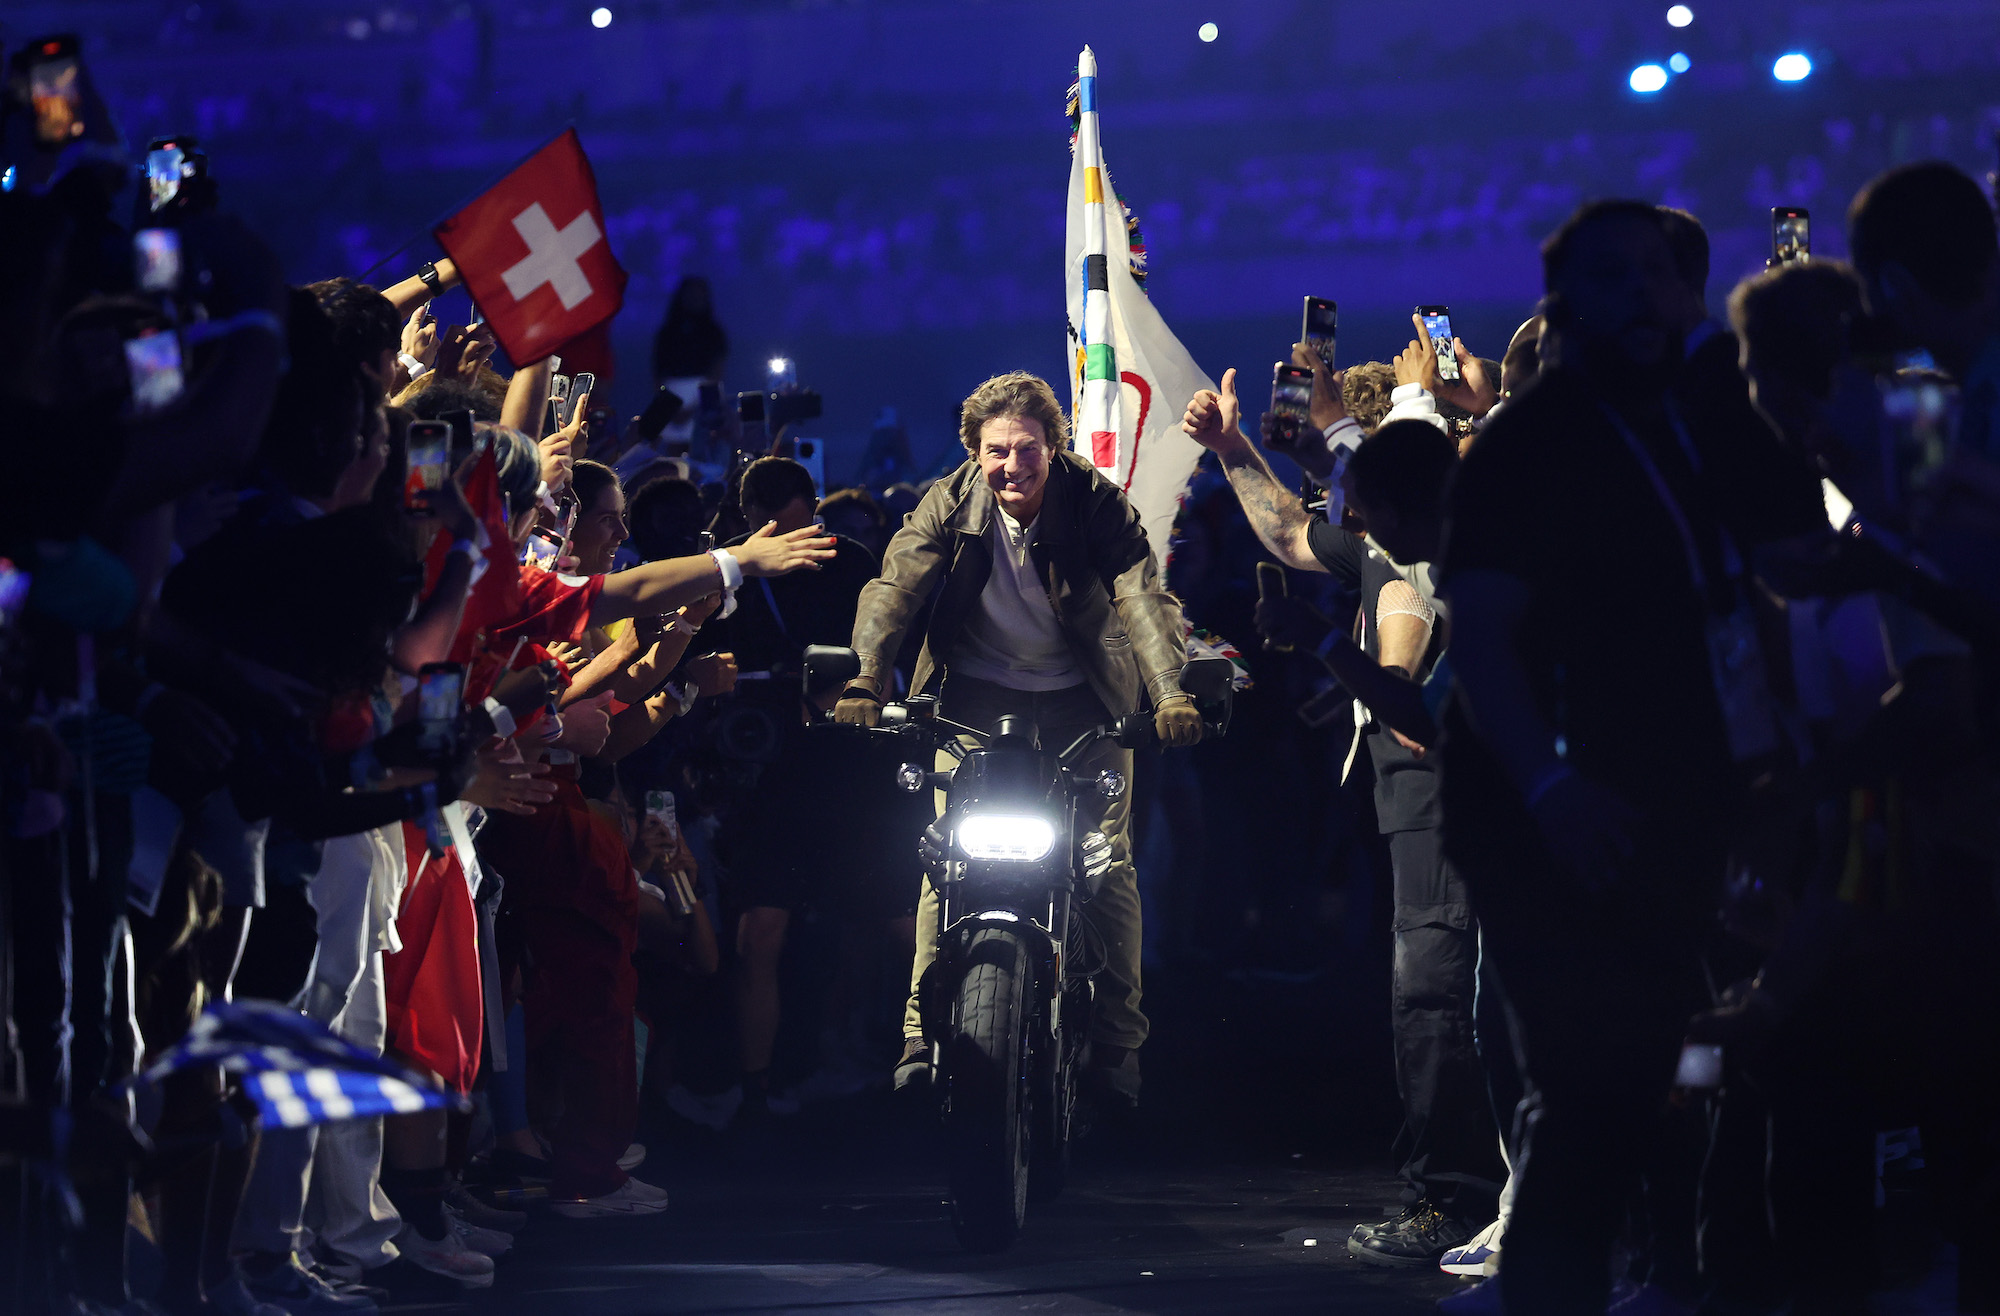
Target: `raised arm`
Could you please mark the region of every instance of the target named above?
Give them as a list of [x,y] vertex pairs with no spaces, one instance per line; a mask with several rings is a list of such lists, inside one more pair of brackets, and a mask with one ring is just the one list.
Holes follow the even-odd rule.
[[399,318],[406,320],[415,306],[431,299],[439,292],[458,286],[461,280],[454,262],[447,258],[434,262],[439,287],[435,292],[418,276],[414,275],[384,290],[383,294],[396,309]]
[[1220,393],[1204,390],[1196,394],[1186,409],[1181,428],[1202,446],[1216,453],[1253,529],[1269,551],[1280,560],[1297,569],[1319,571],[1326,570],[1309,549],[1308,532],[1311,520],[1297,497],[1280,484],[1261,455],[1240,428],[1240,406],[1235,390],[1236,371],[1231,367],[1223,376]]
[[729,585],[721,558],[733,558],[743,578],[778,576],[800,569],[817,569],[819,563],[835,556],[835,540],[812,525],[781,535],[773,534],[773,524],[768,524],[731,549],[655,562],[609,575],[591,609],[590,624],[603,625],[621,618],[668,613]]

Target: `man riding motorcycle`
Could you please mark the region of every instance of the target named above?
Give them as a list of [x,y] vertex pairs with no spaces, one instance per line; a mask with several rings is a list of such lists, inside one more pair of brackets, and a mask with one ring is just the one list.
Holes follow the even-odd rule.
[[[911,693],[926,693],[939,684],[942,717],[987,731],[1006,713],[1030,717],[1044,746],[1062,746],[1150,700],[1162,745],[1194,745],[1203,734],[1200,713],[1178,682],[1186,648],[1181,608],[1162,583],[1139,518],[1119,489],[1068,449],[1069,425],[1048,383],[1018,371],[990,379],[966,399],[960,437],[971,455],[959,469],[935,482],[885,551],[882,574],[862,592],[852,641],[861,669],[833,710],[837,722],[876,726],[899,646],[926,601],[935,598]],[[1112,866],[1087,915],[1106,945],[1091,1031],[1090,1079],[1101,1096],[1136,1104],[1139,1087],[1138,1051],[1149,1027],[1141,1008],[1141,907],[1129,842],[1128,795],[1109,800],[1092,793],[1086,806],[1098,812],[1089,823],[1112,843]],[[905,1052],[895,1074],[898,1089],[931,1077],[917,994],[938,950],[939,899],[927,881],[921,891],[911,992],[904,1019]],[[1105,739],[1079,765],[1081,771],[1130,770],[1131,752]]]

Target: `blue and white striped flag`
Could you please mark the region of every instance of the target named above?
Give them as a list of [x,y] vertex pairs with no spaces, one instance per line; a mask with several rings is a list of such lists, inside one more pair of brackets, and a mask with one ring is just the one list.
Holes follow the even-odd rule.
[[212,1003],[181,1042],[138,1077],[152,1083],[191,1065],[218,1065],[229,1072],[245,1076],[244,1090],[256,1102],[265,1125],[295,1128],[321,1123],[465,1104],[461,1100],[395,1060],[373,1054],[333,1034],[322,1025],[291,1008],[271,1002],[246,1001]]

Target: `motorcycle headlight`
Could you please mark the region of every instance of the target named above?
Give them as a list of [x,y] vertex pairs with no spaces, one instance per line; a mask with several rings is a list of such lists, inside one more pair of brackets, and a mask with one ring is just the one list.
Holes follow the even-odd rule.
[[1046,819],[1032,815],[972,815],[961,820],[957,829],[957,844],[970,859],[1034,862],[1047,856],[1055,843],[1055,826]]

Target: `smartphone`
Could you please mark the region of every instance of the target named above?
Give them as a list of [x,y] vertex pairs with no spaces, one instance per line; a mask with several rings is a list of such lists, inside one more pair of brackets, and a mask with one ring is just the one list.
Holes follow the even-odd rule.
[[824,498],[826,490],[823,443],[816,439],[799,439],[795,445],[794,458],[799,464],[805,467],[812,477],[817,495]]
[[560,426],[566,427],[574,420],[577,405],[595,390],[596,382],[594,374],[589,372],[580,372],[569,380],[569,387],[559,410]]
[[461,709],[465,667],[454,663],[431,663],[423,666],[419,673],[418,717],[420,726],[419,743],[426,753],[438,755],[450,752],[454,745],[456,724]]
[[37,143],[44,146],[58,147],[84,136],[82,73],[77,36],[59,35],[32,40],[25,49],[28,85]]
[[470,409],[440,413],[439,420],[449,427],[451,435],[451,456],[454,461],[461,460],[472,453],[474,445],[475,427],[474,417]]
[[1329,372],[1335,368],[1335,346],[1337,322],[1337,306],[1333,300],[1308,296],[1304,300],[1304,309],[1301,339],[1318,357]]
[[1439,379],[1445,383],[1457,383],[1462,377],[1452,343],[1454,337],[1447,305],[1428,305],[1415,308],[1421,318],[1426,332],[1435,347],[1438,363]]
[[148,189],[150,211],[156,215],[171,206],[179,196],[186,159],[185,151],[178,143],[168,141],[156,144],[147,152],[145,170]]
[[721,415],[722,407],[719,382],[704,379],[698,386],[698,413],[704,417],[714,417]]
[[1808,260],[1810,256],[1810,216],[1807,208],[1773,207],[1771,211],[1772,264],[1783,264]]
[[531,533],[523,549],[523,562],[551,572],[557,571],[556,563],[563,550],[563,541],[555,532],[545,527],[538,526]]
[[133,238],[136,283],[143,292],[159,294],[172,294],[180,288],[182,280],[182,251],[179,231],[171,228],[146,228],[136,231]]
[[411,512],[428,515],[432,512],[432,495],[443,487],[450,459],[452,434],[450,425],[442,421],[418,421],[410,424],[406,440],[407,462],[404,501],[405,508]]
[[1879,382],[1887,433],[1883,457],[1891,498],[1903,505],[1919,493],[1950,452],[1957,431],[1960,402],[1959,388],[1935,376],[1918,372],[1882,378]]
[[677,839],[679,834],[675,796],[673,792],[665,790],[650,790],[646,796],[646,814],[650,817],[657,818],[665,825],[671,835]]
[[580,501],[570,488],[565,487],[558,496],[557,532],[562,542],[566,547],[573,534],[580,510]]
[[1313,386],[1313,371],[1282,362],[1274,366],[1270,410],[1277,419],[1267,440],[1268,447],[1282,451],[1296,448],[1302,433],[1309,425],[1309,415]]
[[1723,1079],[1723,1064],[1721,1045],[1687,1043],[1683,1046],[1673,1086],[1693,1090],[1712,1090],[1721,1087]]
[[762,391],[756,392],[740,392],[737,396],[738,419],[745,424],[761,424],[765,421],[766,407],[766,398]]
[[134,412],[149,412],[168,406],[181,396],[185,385],[182,354],[178,337],[171,330],[155,330],[125,341],[124,346],[132,405]]
[[[668,386],[662,384],[645,409],[639,415],[637,429],[649,441],[655,440],[682,411],[684,405],[678,395]],[[711,386],[704,384],[705,389]]]

